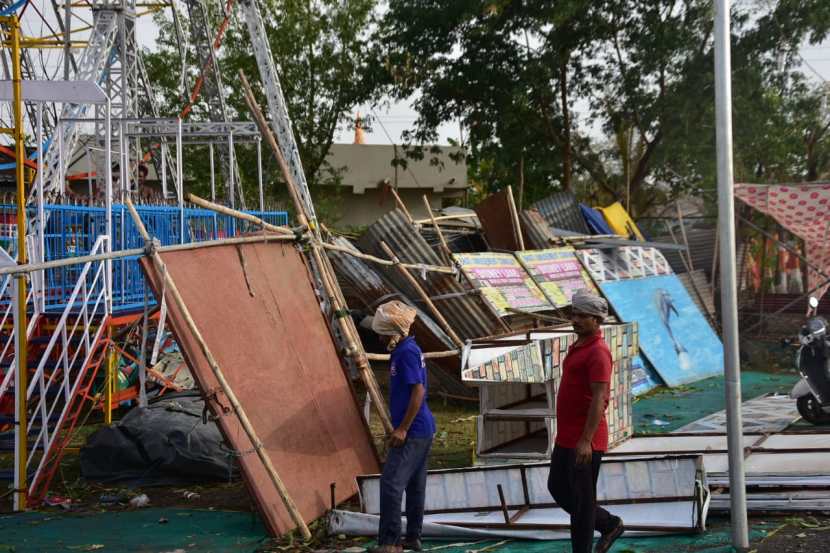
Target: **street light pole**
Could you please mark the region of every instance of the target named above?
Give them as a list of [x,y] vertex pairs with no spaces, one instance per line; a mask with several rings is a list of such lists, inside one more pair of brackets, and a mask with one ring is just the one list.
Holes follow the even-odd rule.
[[738,322],[737,309],[737,289],[732,147],[730,26],[730,0],[716,0],[714,33],[715,57],[716,144],[717,156],[718,211],[721,276],[720,286],[723,335],[728,450],[731,518],[733,547],[740,552],[748,551],[749,547],[744,467]]

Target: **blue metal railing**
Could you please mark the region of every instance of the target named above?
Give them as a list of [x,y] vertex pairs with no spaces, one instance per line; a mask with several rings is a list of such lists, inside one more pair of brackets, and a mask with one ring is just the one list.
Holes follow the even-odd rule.
[[[88,255],[98,236],[105,234],[106,212],[105,208],[71,205],[45,205],[47,215],[44,236],[46,261]],[[225,238],[256,229],[246,222],[205,209],[184,208],[184,243],[190,243]],[[113,310],[127,309],[143,304],[145,282],[136,256],[113,260]],[[149,233],[164,245],[180,244],[180,212],[177,207],[163,206],[135,206]],[[81,266],[67,266],[46,270],[44,285],[46,309],[50,311],[63,308],[80,274]],[[144,243],[125,205],[115,204],[112,209],[113,251],[143,247]],[[16,250],[16,207],[12,205],[0,205],[0,245],[14,256]],[[288,217],[285,211],[247,211],[269,223],[277,225],[287,225]],[[27,214],[30,218],[35,215],[35,209],[29,209]]]

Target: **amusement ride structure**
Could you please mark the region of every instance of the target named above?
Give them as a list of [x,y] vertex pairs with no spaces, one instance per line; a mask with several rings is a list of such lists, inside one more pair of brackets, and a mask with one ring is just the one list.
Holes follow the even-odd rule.
[[[285,211],[266,211],[262,167],[262,127],[253,122],[230,120],[218,51],[227,27],[237,15],[247,28],[267,103],[270,128],[295,184],[309,230],[316,231],[317,224],[257,0],[218,0],[214,6],[203,0],[140,3],[135,0],[88,0],[60,3],[55,0],[0,0],[0,31],[3,37],[0,124],[10,139],[0,151],[7,159],[0,170],[14,171],[17,193],[0,210],[0,368],[0,448],[14,452],[14,470],[0,471],[0,477],[12,482],[15,510],[42,501],[74,429],[96,409],[103,409],[105,423],[122,400],[146,401],[145,378],[153,378],[163,390],[176,389],[173,375],[154,372],[153,365],[172,339],[164,330],[165,305],[157,305],[145,286],[138,259],[146,245],[124,205],[131,199],[143,223],[163,246],[225,239],[247,230],[238,219],[186,203],[183,161],[189,147],[209,148],[211,199],[242,210],[247,209],[235,149],[254,146],[257,154],[258,209],[250,213],[275,226],[288,224]],[[161,10],[170,10],[181,47],[189,37],[199,56],[199,78],[189,87],[183,61],[180,83],[189,93],[178,118],[161,117],[137,39],[138,19]],[[207,121],[188,120],[196,102],[206,105]],[[156,190],[145,184],[151,168],[159,185]]]

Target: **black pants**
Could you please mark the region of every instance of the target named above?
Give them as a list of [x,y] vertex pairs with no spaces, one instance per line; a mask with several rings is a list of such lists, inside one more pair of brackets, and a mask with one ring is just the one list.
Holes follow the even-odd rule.
[[571,516],[570,528],[573,553],[590,553],[594,535],[595,528],[602,533],[607,533],[615,527],[618,518],[596,505],[596,485],[603,453],[594,452],[590,464],[576,464],[575,449],[565,448],[556,445],[552,454],[548,484],[548,488],[556,503]]

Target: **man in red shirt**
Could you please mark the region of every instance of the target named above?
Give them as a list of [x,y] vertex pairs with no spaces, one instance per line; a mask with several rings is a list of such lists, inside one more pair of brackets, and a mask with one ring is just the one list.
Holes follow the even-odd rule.
[[572,323],[578,339],[571,347],[564,361],[562,378],[556,400],[556,414],[557,430],[548,483],[548,489],[558,505],[570,514],[572,549],[574,553],[590,553],[595,528],[601,535],[594,553],[606,553],[624,530],[623,521],[596,505],[596,485],[602,457],[608,446],[608,431],[605,413],[607,407],[612,369],[612,356],[602,337],[600,326],[608,312],[607,301],[582,289],[572,299]]

